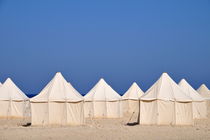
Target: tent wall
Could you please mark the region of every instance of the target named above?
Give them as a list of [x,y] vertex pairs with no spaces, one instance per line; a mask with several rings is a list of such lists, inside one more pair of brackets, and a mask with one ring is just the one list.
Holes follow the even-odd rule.
[[74,103],[66,103],[67,109],[67,124],[70,125],[79,125],[84,124],[84,102],[78,102]]
[[160,125],[171,125],[175,124],[175,113],[174,106],[175,108],[174,102],[170,101],[157,100],[157,124]]
[[93,102],[92,102],[86,101],[88,102],[84,102],[84,112],[85,118],[91,117],[89,118],[93,117],[94,112],[93,111]]
[[107,115],[107,111],[106,102],[104,101],[94,101],[93,104],[93,113],[94,113],[93,117],[96,118],[105,118]]
[[149,125],[155,125],[153,124],[162,125],[167,125],[174,124],[175,122],[174,104],[174,102],[169,101],[155,100],[153,101],[140,101],[140,124]]
[[32,125],[47,125],[49,122],[49,114],[48,110],[49,108],[48,103],[31,103],[31,121]]
[[210,114],[210,100],[204,100],[206,101],[207,111],[207,118]]
[[32,123],[32,125],[77,125],[84,124],[84,111],[83,102],[74,103],[70,102],[71,103],[59,102],[52,102],[48,103],[31,103]]
[[129,99],[127,100],[123,100],[122,103],[122,110],[124,115],[128,113],[129,114],[139,112],[139,100],[133,100]]
[[121,101],[122,103],[122,107],[123,115],[127,115],[125,114],[129,113],[129,101],[127,100],[123,100]]
[[66,124],[67,116],[66,107],[66,103],[60,102],[50,102],[49,105],[49,124],[52,125],[62,125]]
[[3,118],[21,118],[26,117],[26,113],[27,109],[26,111],[27,102],[21,101],[0,101],[0,108],[1,106],[0,113],[0,117]]
[[114,101],[110,102],[102,101],[94,101],[92,102],[85,102],[84,113],[85,111],[85,117],[103,118],[118,118],[122,117],[121,102],[119,101]]
[[120,108],[121,104],[120,106],[120,101],[114,101],[112,102],[106,102],[107,108],[107,118],[120,118],[121,116],[121,108],[120,110],[121,106]]
[[9,114],[9,110],[10,102],[8,101],[0,101],[0,108],[1,106],[0,111],[0,117],[2,118],[6,118]]
[[139,111],[139,101],[137,100],[128,100],[128,106],[129,104],[128,109],[129,109],[129,113],[133,113],[134,112]]
[[175,105],[176,117],[175,115],[176,119],[176,125],[192,125],[193,123],[193,118],[192,103],[190,102],[176,102]]
[[156,100],[152,101],[140,101],[140,124],[149,125],[155,125],[153,124],[162,125],[191,125],[193,124],[193,120],[192,103],[190,102],[186,103],[188,102],[181,103],[179,102],[165,101],[159,100]]
[[10,113],[11,117],[13,117],[17,118],[15,117],[19,118],[24,117],[26,114],[26,102],[22,101],[17,102],[19,101],[12,101],[11,104],[11,112]]
[[201,101],[203,102],[194,102],[192,103],[193,107],[193,118],[196,119],[202,119],[207,118],[207,110],[206,101]]
[[153,100],[155,101],[140,101],[140,124],[146,125],[150,125],[157,124],[157,100]]

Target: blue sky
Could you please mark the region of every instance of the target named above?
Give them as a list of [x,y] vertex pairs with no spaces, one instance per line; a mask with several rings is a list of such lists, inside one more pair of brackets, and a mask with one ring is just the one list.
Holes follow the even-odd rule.
[[204,82],[210,88],[210,1],[206,0],[175,0],[177,1],[166,0],[154,1],[156,0],[128,1],[116,0],[96,1],[83,1],[77,0],[73,1],[35,0],[30,1],[14,0],[0,0],[0,81],[3,82],[7,77],[11,77],[16,84],[27,94],[37,94],[51,79],[57,71],[62,72],[65,78],[72,83],[77,90],[83,94],[87,93],[102,76],[120,94],[124,93],[135,80],[144,91],[147,89],[158,79],[162,72],[167,72],[177,83],[181,78],[185,78],[196,88]]

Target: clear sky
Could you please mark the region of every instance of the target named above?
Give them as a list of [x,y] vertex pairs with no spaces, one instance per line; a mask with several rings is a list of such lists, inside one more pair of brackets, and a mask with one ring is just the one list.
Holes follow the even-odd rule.
[[135,80],[144,91],[147,89],[158,79],[162,72],[167,72],[177,82],[182,78],[186,78],[196,89],[200,84],[205,83],[210,89],[210,0],[204,0],[138,0],[134,1],[114,0],[96,1],[88,0],[84,1],[78,0],[63,1],[45,0],[0,0],[0,81],[3,82],[7,77],[11,77],[16,84],[27,94],[37,94],[51,79],[57,71],[61,72],[67,80],[71,82],[76,89],[83,94],[87,93],[102,76],[119,94],[124,93]]

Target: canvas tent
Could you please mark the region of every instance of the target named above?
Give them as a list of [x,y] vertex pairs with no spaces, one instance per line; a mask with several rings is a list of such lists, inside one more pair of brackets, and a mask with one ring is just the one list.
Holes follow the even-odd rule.
[[152,85],[140,99],[140,124],[149,125],[154,125],[152,124],[159,125],[192,125],[193,123],[192,103],[192,99],[184,93],[181,89],[170,77],[167,73],[163,73],[159,79]]
[[123,114],[132,113],[139,112],[139,104],[140,104],[139,100],[140,98],[144,93],[137,84],[137,83],[134,82],[131,86],[122,97],[122,106]]
[[210,100],[210,92],[206,85],[204,84],[202,84],[197,90],[197,92],[201,94],[201,96],[208,100]]
[[193,102],[192,101],[193,111],[193,118],[196,119],[202,119],[207,117],[207,108],[205,99],[202,97],[201,96],[197,91],[193,89],[191,85],[184,79],[182,79],[179,83],[179,85],[184,92],[190,97],[191,97]]
[[104,118],[118,118],[122,116],[121,103],[121,96],[108,85],[104,80],[105,79],[100,79],[98,83],[86,94],[84,98],[85,102],[85,117]]
[[2,84],[0,81],[0,86],[1,88]]
[[19,118],[28,117],[26,116],[27,114],[28,98],[13,82],[9,77],[3,84],[0,88],[0,117],[7,118]]
[[79,125],[84,123],[84,116],[83,97],[75,90],[71,84],[66,81],[60,72],[54,76],[54,77],[41,92],[30,100],[31,104],[31,115],[32,125]]

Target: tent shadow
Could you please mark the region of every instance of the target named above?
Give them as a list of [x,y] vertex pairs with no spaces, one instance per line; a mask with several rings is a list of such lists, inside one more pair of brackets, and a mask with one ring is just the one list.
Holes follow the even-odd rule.
[[27,127],[31,126],[31,123],[27,123],[22,125],[23,127]]
[[132,123],[128,123],[125,125],[132,126],[139,125],[139,123],[138,122],[134,122]]

